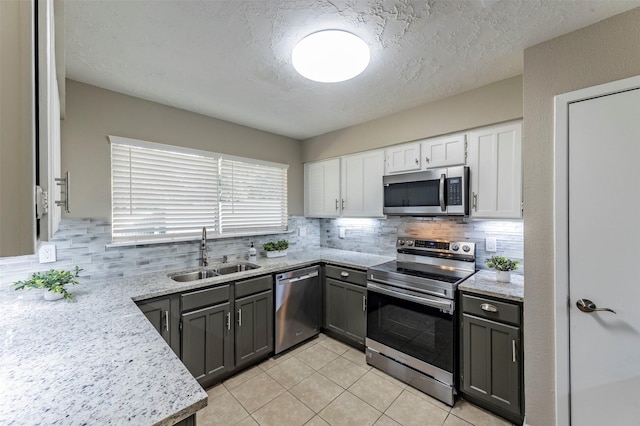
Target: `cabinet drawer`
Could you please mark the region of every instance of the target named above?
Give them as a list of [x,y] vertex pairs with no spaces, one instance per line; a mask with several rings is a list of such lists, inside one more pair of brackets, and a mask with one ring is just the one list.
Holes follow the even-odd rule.
[[344,281],[358,285],[362,286],[366,286],[366,273],[362,271],[358,271],[353,269],[347,268],[338,267],[330,265],[326,265],[325,273],[327,278],[332,278],[337,280]]
[[273,286],[273,279],[271,275],[269,275],[238,282],[235,285],[235,297],[238,298],[243,297],[254,294],[264,291],[268,290],[272,290]]
[[491,299],[463,294],[462,297],[462,311],[483,318],[520,325],[521,311],[520,305],[515,304],[504,301],[498,301]]
[[182,300],[182,311],[186,311],[196,309],[221,303],[229,300],[229,285],[223,285],[218,287],[195,291],[182,294],[181,298]]

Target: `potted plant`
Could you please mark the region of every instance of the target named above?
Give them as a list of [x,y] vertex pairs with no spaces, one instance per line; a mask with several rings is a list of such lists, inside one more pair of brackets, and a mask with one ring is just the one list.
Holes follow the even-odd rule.
[[286,256],[289,243],[286,239],[282,239],[275,242],[269,242],[263,245],[263,249],[264,249],[268,258]]
[[506,257],[500,256],[492,256],[485,261],[488,267],[496,270],[496,277],[497,281],[504,282],[511,282],[511,271],[517,270],[518,260],[512,260]]
[[52,269],[46,272],[40,272],[34,273],[30,279],[12,283],[16,290],[21,290],[27,288],[33,288],[44,289],[44,296],[45,300],[57,300],[63,298],[69,300],[73,299],[73,295],[64,287],[68,284],[79,285],[77,278],[82,269],[75,265],[75,269],[73,273],[69,271]]

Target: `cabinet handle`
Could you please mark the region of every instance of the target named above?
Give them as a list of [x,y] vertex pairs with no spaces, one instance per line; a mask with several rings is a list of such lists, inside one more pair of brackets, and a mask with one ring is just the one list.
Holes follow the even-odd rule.
[[168,333],[169,331],[169,311],[165,311],[165,329]]
[[419,160],[417,157],[415,160],[415,164],[418,165],[419,165]]
[[339,201],[336,197],[335,202],[335,210],[338,211],[339,209]]
[[340,275],[343,277],[347,277],[349,276],[349,272],[343,271],[342,271]]
[[55,178],[56,184],[62,187],[61,192],[65,196],[64,200],[55,201],[55,205],[63,207],[66,213],[70,213],[70,174],[67,170],[63,178]]
[[517,362],[516,353],[516,341],[514,340],[512,340],[512,361],[513,363]]
[[342,208],[343,212],[345,208],[345,201],[346,200],[342,199]]
[[425,157],[425,159],[426,163],[430,163],[429,157]]
[[476,210],[477,212],[477,198],[478,198],[476,193],[474,191],[473,196],[473,201],[472,206],[475,212]]
[[231,328],[231,313],[229,312],[227,312],[227,329],[230,330]]
[[495,306],[491,304],[487,303],[484,303],[480,306],[483,311],[487,312],[496,313],[498,312],[498,308]]
[[242,310],[240,309],[238,310],[238,314],[239,320],[238,318],[238,323],[241,328],[242,324]]
[[366,312],[366,295],[363,295],[362,300],[362,308],[363,312]]

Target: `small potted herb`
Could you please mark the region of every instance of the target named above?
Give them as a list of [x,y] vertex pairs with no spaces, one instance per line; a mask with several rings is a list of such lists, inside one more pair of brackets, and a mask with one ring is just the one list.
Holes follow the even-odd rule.
[[82,269],[75,265],[75,269],[73,273],[65,270],[56,270],[52,269],[46,272],[41,272],[33,273],[31,279],[15,282],[11,285],[17,290],[28,288],[44,289],[44,296],[45,300],[57,300],[63,298],[69,300],[73,299],[73,295],[64,287],[68,284],[79,285],[77,278]]
[[269,242],[263,245],[263,249],[264,249],[268,258],[286,256],[289,243],[287,240],[283,239],[275,242]]
[[518,260],[512,260],[506,257],[500,256],[492,256],[485,261],[488,267],[496,270],[496,277],[497,281],[504,282],[511,282],[511,271],[517,270]]

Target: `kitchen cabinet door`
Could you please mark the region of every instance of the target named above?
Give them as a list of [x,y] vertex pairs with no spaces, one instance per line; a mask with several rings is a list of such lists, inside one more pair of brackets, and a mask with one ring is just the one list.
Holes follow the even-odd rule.
[[273,349],[273,318],[274,314],[273,299],[273,291],[269,290],[257,294],[237,299],[235,302],[236,333],[235,350],[236,366],[240,367],[257,359],[266,357]]
[[521,122],[517,122],[474,130],[470,134],[468,164],[469,162],[472,198],[471,203],[471,216],[475,218],[522,218],[522,177],[521,154]]
[[179,326],[179,301],[178,297],[172,296],[165,297],[138,302],[137,305],[158,332],[179,357],[180,353],[180,347],[179,343],[180,339]]
[[340,159],[333,159],[304,164],[305,176],[305,216],[310,217],[336,217],[340,216],[340,205],[341,201],[340,190]]
[[421,167],[420,145],[419,141],[414,143],[404,144],[385,149],[385,173],[388,174],[401,173],[413,171],[419,171]]
[[325,287],[325,328],[340,335],[359,346],[363,346],[366,334],[366,288],[330,278],[326,278]]
[[484,319],[464,313],[463,318],[463,332],[462,390],[465,394],[476,398],[489,404],[489,406],[481,403],[486,408],[496,407],[516,416],[511,420],[521,422],[521,369],[520,364],[522,357],[520,341],[520,328]]
[[341,216],[346,217],[383,217],[383,186],[382,179],[384,172],[384,154],[382,150],[341,157]]
[[421,143],[421,149],[423,165],[423,170],[434,168],[462,165],[466,164],[467,148],[467,138],[466,134],[457,134],[434,138],[426,140]]
[[233,370],[233,355],[234,351],[233,344],[233,330],[229,301],[221,304],[182,314],[181,318],[182,324],[182,362],[203,387],[215,382],[217,378],[226,374]]

